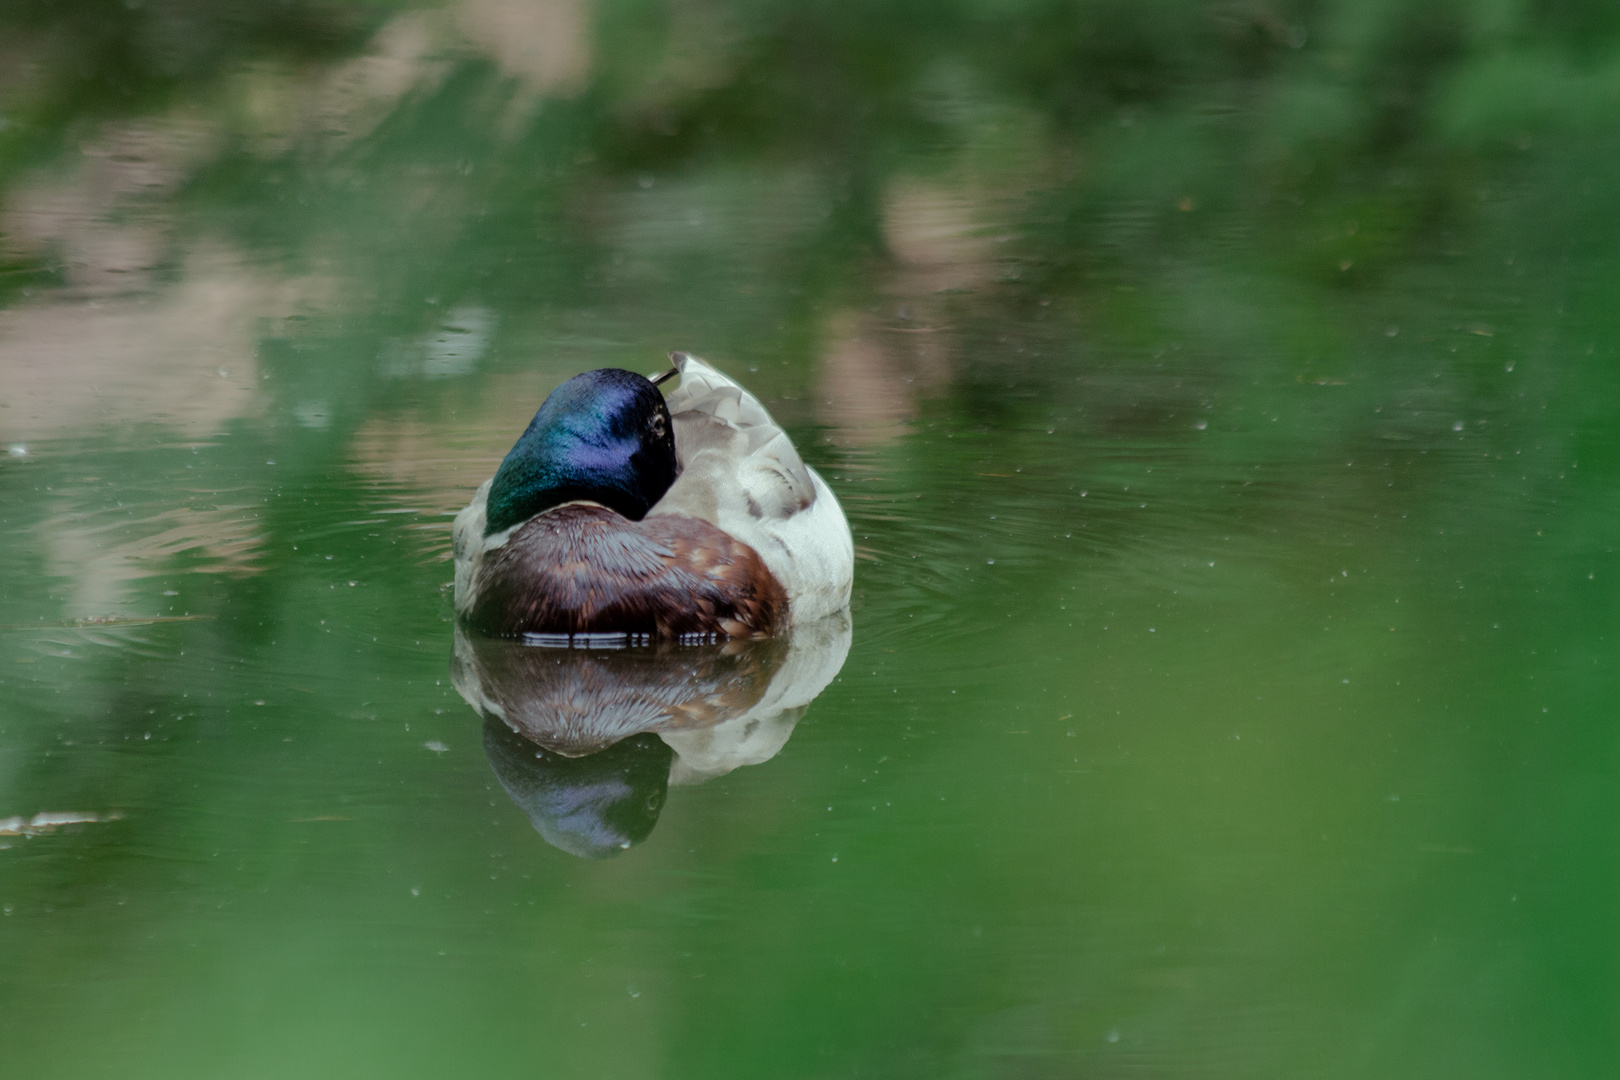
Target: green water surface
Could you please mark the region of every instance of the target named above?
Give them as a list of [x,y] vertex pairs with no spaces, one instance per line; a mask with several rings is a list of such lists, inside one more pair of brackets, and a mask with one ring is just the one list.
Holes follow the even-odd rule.
[[[1620,772],[1615,651],[1620,612],[1620,20],[1606,3],[873,2],[692,4],[473,0],[445,5],[29,2],[0,8],[0,474],[0,1075],[21,1078],[793,1077],[798,1078],[1604,1077],[1620,1070]],[[770,759],[655,793],[650,834],[610,859],[581,859],[546,842],[491,768],[483,722],[452,686],[449,523],[556,383],[592,366],[657,371],[671,347],[701,354],[758,393],[843,501],[858,548],[848,659]]]

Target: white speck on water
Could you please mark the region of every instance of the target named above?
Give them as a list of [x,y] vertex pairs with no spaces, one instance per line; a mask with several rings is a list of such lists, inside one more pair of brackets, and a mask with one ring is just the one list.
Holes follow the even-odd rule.
[[831,857],[831,862],[835,863],[838,862],[838,857],[839,856],[835,855]]
[[996,561],[992,558],[986,560],[987,565],[994,565]]
[[1147,629],[1149,633],[1156,633],[1156,628],[1151,627]]
[[1453,432],[1460,432],[1464,430],[1465,425],[1463,421],[1459,420],[1453,423],[1452,428]]
[[25,444],[19,443],[13,443],[8,446],[8,452],[10,456],[19,458],[28,456],[28,450]]
[[1110,1043],[1117,1043],[1120,1038],[1120,1032],[1116,1029],[1112,1029],[1107,1033],[1106,1040]]
[[410,890],[411,895],[414,897],[420,896],[420,887],[412,887]]
[[424,748],[428,749],[436,754],[442,754],[449,751],[449,746],[438,740],[429,740],[422,744]]

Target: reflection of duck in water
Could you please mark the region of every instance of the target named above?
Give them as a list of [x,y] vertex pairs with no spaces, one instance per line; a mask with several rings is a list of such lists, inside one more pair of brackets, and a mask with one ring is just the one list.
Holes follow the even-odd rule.
[[677,352],[671,359],[682,383],[665,401],[654,381],[618,368],[591,371],[566,381],[548,397],[512,450],[454,522],[455,610],[474,630],[494,635],[612,633],[651,639],[709,640],[763,636],[836,613],[848,604],[853,570],[853,542],[838,500],[819,476],[804,464],[788,437],[753,396],[699,359]]
[[573,759],[533,744],[492,715],[484,723],[484,746],[491,766],[510,798],[520,807],[547,842],[571,854],[587,858],[609,857],[647,838],[656,822],[667,791],[672,750],[654,734],[633,735],[594,755]]
[[850,622],[841,612],[780,638],[701,645],[663,645],[626,648],[544,647],[457,631],[451,676],[458,691],[485,719],[485,750],[500,783],[549,843],[579,856],[606,857],[642,841],[653,830],[669,784],[697,784],[741,766],[762,763],[781,750],[797,721],[842,667],[850,642]]

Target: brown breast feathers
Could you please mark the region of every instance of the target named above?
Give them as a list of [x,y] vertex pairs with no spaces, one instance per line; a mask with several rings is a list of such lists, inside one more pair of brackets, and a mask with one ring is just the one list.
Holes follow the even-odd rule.
[[782,622],[788,609],[785,592],[754,550],[704,521],[669,514],[634,523],[606,508],[585,503],[557,508],[526,522],[501,547],[489,552],[477,573],[477,599],[467,618],[473,628],[484,633],[511,637],[527,633],[630,633],[665,639],[694,635],[748,637],[768,634]]

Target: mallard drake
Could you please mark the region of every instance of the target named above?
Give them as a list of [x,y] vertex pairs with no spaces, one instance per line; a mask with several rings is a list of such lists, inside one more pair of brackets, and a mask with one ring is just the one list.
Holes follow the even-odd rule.
[[[853,539],[836,497],[758,401],[730,378],[690,354],[672,353],[672,370],[653,378],[620,369],[599,369],[569,379],[550,394],[492,477],[453,523],[456,611],[473,630],[499,636],[539,635],[540,643],[632,644],[665,638],[692,642],[766,636],[841,611],[848,605],[853,573]],[[678,375],[681,384],[665,398],[658,385]]]

